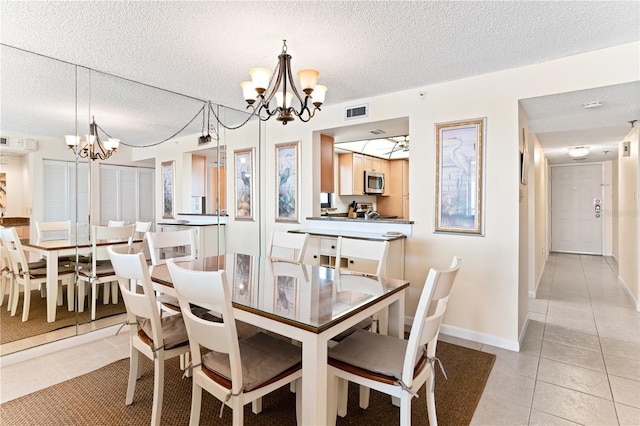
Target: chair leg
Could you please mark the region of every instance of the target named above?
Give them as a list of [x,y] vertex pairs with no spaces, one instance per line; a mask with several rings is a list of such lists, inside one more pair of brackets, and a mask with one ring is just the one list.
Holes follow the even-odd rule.
[[232,424],[235,425],[244,425],[243,421],[244,407],[239,403],[239,399],[237,398],[233,398],[231,404],[233,412],[232,415]]
[[262,410],[262,398],[258,398],[252,401],[252,410],[253,414],[260,414]]
[[429,380],[426,381],[426,385],[427,393],[426,398],[428,415],[429,423],[430,425],[437,426],[437,421],[435,401],[435,396],[433,391],[430,390],[433,389],[432,381],[433,383],[434,378],[432,375]]
[[[296,392],[296,416],[297,426],[301,426],[302,400],[302,392]],[[295,387],[298,389],[301,389],[300,384],[301,386],[301,379],[298,379],[295,381],[291,383],[295,383]]]
[[86,285],[85,281],[78,280],[78,309],[77,307],[78,312],[84,312],[85,299],[86,295]]
[[[97,284],[94,280],[91,285],[92,286],[91,293],[91,320],[95,320],[96,318],[96,309],[97,289]],[[103,285],[105,292],[106,290],[106,285]]]
[[58,280],[57,285],[57,306],[62,306],[64,301],[63,298],[63,294],[62,281],[60,280]]
[[118,302],[118,285],[117,281],[113,281],[112,283],[111,281],[111,298],[112,304],[117,304]]
[[348,380],[342,378],[336,377],[337,383],[337,387],[338,389],[336,395],[338,399],[337,406],[337,412],[340,417],[345,417],[347,413],[348,393],[348,384],[349,384]]
[[110,295],[110,288],[109,282],[105,282],[104,284],[103,282],[103,304],[105,304],[105,305],[109,303]]
[[192,396],[191,410],[190,419],[190,426],[198,426],[199,424],[201,408],[202,392],[202,388],[197,385],[195,378],[193,379]]
[[71,312],[74,310],[74,292],[75,294],[74,287],[73,277],[72,275],[68,275],[67,280],[67,299],[68,311]]
[[4,274],[7,272],[5,271],[4,270],[1,274],[0,281],[0,306],[2,306],[4,302],[5,295],[7,287],[8,276]]
[[330,373],[329,378],[329,383],[328,383],[330,395],[329,395],[327,421],[329,426],[335,426],[338,414],[338,402],[341,397],[339,390],[339,381],[340,379],[332,373]]
[[360,384],[359,391],[359,404],[360,408],[365,409],[367,409],[369,405],[370,390],[371,389],[365,386],[361,385]]
[[138,370],[139,364],[139,358],[140,354],[138,350],[132,346],[130,353],[130,368],[128,382],[127,392],[125,404],[127,405],[131,405],[133,401],[137,379],[139,378]]
[[152,412],[151,425],[158,426],[160,425],[163,398],[164,380],[164,364],[165,362],[163,350],[159,350],[156,354],[154,361],[154,390]]
[[[402,425],[411,426],[411,404],[412,396],[407,392],[403,392],[400,401],[400,424]],[[432,425],[430,422],[430,426],[438,426],[436,425]]]
[[24,295],[23,308],[22,318],[22,322],[24,322],[28,321],[29,312],[30,306],[30,284],[28,280],[27,281],[25,287]]
[[19,283],[16,281],[13,286],[13,290],[11,300],[11,316],[15,316],[17,311],[17,307],[19,299],[20,287]]

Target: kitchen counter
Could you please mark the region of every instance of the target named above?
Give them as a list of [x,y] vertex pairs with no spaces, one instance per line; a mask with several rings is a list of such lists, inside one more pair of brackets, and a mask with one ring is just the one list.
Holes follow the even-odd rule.
[[[356,238],[375,239],[386,239],[390,240],[400,238],[411,237],[413,221],[409,221],[393,219],[375,219],[353,218],[320,216],[322,217],[307,217],[303,228],[297,231],[316,235],[337,236],[352,236]],[[403,236],[393,236],[388,233],[401,233]]]
[[399,219],[384,218],[384,216],[379,219],[353,218],[349,218],[344,216],[328,215],[327,216],[311,217],[307,217],[306,220],[338,221],[358,222],[375,223],[382,223],[405,224],[412,224],[415,222],[407,220]]
[[370,240],[392,241],[406,238],[406,235],[402,234],[397,235],[397,234],[390,235],[386,234],[366,232],[349,231],[341,230],[331,230],[308,228],[304,228],[302,229],[290,230],[289,233],[305,233],[316,236],[337,237],[341,236],[350,238]]
[[2,217],[0,220],[0,225],[7,227],[14,226],[29,226],[30,224],[30,218],[26,217]]

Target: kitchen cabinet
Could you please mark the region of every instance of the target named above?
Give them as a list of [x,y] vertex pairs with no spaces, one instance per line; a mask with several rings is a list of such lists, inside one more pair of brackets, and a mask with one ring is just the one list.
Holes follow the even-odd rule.
[[[308,241],[304,263],[320,266],[335,268],[337,241],[337,237],[310,235]],[[404,278],[404,244],[405,238],[397,238],[389,241],[389,249],[387,255],[386,270],[388,276],[395,278]],[[367,273],[375,273],[376,269],[375,262],[361,259],[353,259],[343,258],[341,267]]]
[[364,155],[357,153],[348,153],[339,155],[339,195],[362,195],[364,192],[364,182],[363,178],[364,166]]
[[334,138],[330,136],[321,134],[320,146],[321,156],[321,192],[326,193],[335,193],[334,170]]
[[386,178],[385,185],[385,197],[377,197],[377,209],[380,214],[388,216],[391,215],[401,217],[405,219],[409,219],[409,161],[405,159],[389,161],[389,172],[385,174]]
[[198,155],[192,155],[192,182],[191,195],[194,197],[202,197],[206,196],[205,192],[206,172],[206,157]]
[[29,227],[28,225],[24,225],[22,226],[15,226],[18,236],[19,239],[29,239],[30,237],[30,232]]

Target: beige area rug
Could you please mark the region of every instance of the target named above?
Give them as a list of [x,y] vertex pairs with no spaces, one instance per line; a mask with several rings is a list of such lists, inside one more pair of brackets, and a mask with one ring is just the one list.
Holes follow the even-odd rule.
[[[150,360],[143,359],[143,377],[138,381],[134,403],[130,406],[125,405],[129,360],[125,359],[111,364],[99,370],[0,405],[0,422],[3,426],[28,425],[144,425],[150,424],[153,387],[153,366]],[[447,373],[447,381],[438,369],[436,379],[436,402],[439,425],[468,425],[471,420],[495,360],[494,355],[439,341],[437,353]],[[189,421],[191,397],[191,379],[182,377],[177,358],[166,362],[162,425],[187,425]],[[348,415],[344,418],[338,418],[338,425],[393,425],[399,423],[399,409],[392,405],[389,397],[376,391],[371,391],[370,407],[365,411],[358,407],[358,387],[351,383],[349,391]],[[295,397],[286,386],[263,398],[263,412],[257,415],[251,414],[251,405],[246,405],[244,418],[247,425],[295,425]],[[204,391],[200,425],[231,425],[231,409],[225,408],[222,420],[218,416],[221,403]],[[413,425],[428,425],[424,386],[419,393],[421,398],[413,399],[412,420]]]
[[[85,312],[68,312],[65,288],[64,293],[64,304],[56,308],[56,322],[48,323],[46,319],[46,298],[41,298],[40,290],[32,290],[28,321],[22,322],[23,293],[20,294],[16,316],[11,316],[7,309],[8,297],[5,296],[4,303],[0,309],[0,344],[3,344],[31,337],[78,324],[84,324],[91,321],[91,308],[88,302],[88,296],[85,300]],[[118,304],[111,304],[103,305],[102,300],[102,292],[100,288],[96,308],[96,319],[104,318],[126,312],[126,308],[119,294]]]

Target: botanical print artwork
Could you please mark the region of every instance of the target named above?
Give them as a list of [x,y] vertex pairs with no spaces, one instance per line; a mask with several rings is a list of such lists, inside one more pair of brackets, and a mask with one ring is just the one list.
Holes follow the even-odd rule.
[[483,120],[469,122],[437,125],[437,157],[438,161],[437,170],[437,193],[438,205],[436,231],[472,233],[482,233],[481,227],[482,185],[482,160]]
[[246,304],[250,301],[251,289],[251,261],[252,257],[250,255],[240,254],[236,254],[236,259],[234,283],[234,294],[233,298],[234,302]]
[[295,303],[296,281],[295,277],[287,276],[276,276],[276,313],[287,316],[291,316],[295,314]]
[[174,161],[170,161],[168,162],[163,162],[161,165],[162,178],[163,192],[163,218],[174,218]]
[[0,208],[5,208],[7,207],[6,198],[6,185],[7,181],[6,178],[6,173],[2,172],[1,174],[0,172]]
[[277,160],[277,174],[276,178],[277,190],[277,215],[276,220],[281,221],[298,222],[298,143],[292,144],[282,144],[276,146]]
[[235,218],[242,220],[253,220],[253,189],[254,185],[253,168],[253,149],[235,150],[235,191],[236,203]]

